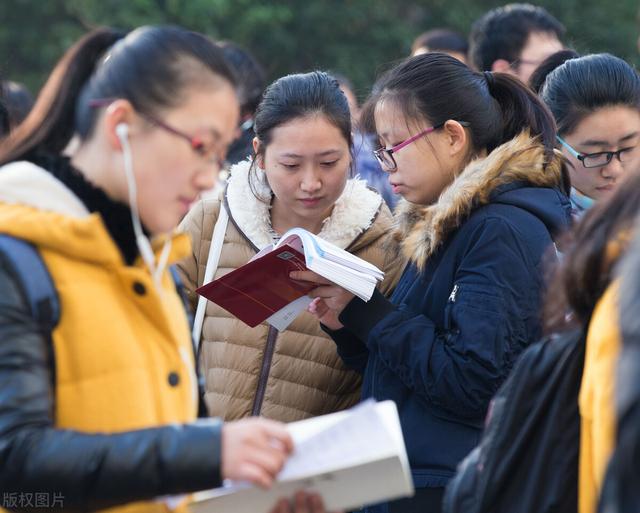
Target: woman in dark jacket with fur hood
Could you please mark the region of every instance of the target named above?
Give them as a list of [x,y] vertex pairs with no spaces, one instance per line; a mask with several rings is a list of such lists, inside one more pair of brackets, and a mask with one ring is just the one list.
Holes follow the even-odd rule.
[[477,73],[453,58],[440,54],[426,54],[405,61],[386,75],[368,106],[382,147],[375,152],[395,191],[407,200],[397,208],[397,236],[409,261],[390,301],[377,292],[367,304],[310,272],[293,273],[295,278],[318,282],[313,295],[318,298],[310,307],[331,334],[345,363],[364,373],[362,396],[393,400],[397,403],[416,490],[416,497],[371,508],[366,511],[440,512],[443,490],[460,460],[478,443],[489,400],[506,377],[521,349],[540,336],[540,302],[543,285],[543,262],[554,257],[553,237],[570,224],[568,181],[562,159],[554,148],[555,124],[548,110],[521,82],[505,74]]

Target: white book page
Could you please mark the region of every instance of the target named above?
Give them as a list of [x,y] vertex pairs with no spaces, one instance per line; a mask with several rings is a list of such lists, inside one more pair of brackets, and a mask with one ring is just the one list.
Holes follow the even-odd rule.
[[325,422],[323,426],[309,437],[295,440],[295,450],[278,476],[278,481],[286,481],[299,479],[321,473],[364,463],[389,456],[395,452],[396,442],[378,413],[378,405],[373,401],[368,401],[356,407],[330,426]]
[[284,331],[302,311],[304,311],[312,301],[310,297],[305,295],[295,300],[282,308],[267,319],[266,322],[273,326],[280,332]]
[[[196,503],[218,498],[224,502],[209,503],[205,513],[215,511],[229,512],[244,511],[268,512],[277,497],[288,496],[301,487],[311,487],[322,491],[326,504],[333,504],[335,508],[352,507],[385,499],[410,495],[414,492],[396,406],[391,400],[380,403],[369,400],[349,410],[291,423],[286,427],[294,440],[294,452],[277,478],[277,484],[272,491],[264,491],[244,482],[227,482],[224,487],[195,494]],[[196,513],[203,513],[206,508],[200,508]]]

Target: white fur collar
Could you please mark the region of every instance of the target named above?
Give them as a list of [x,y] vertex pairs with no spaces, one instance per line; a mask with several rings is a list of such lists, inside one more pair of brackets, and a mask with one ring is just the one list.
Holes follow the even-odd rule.
[[[346,248],[363,232],[371,226],[382,203],[381,196],[367,187],[366,182],[357,178],[348,180],[344,191],[337,201],[329,218],[325,220],[321,231],[318,236],[342,248]],[[226,198],[231,217],[242,232],[257,248],[261,249],[272,242],[269,230],[271,226],[270,205],[255,198],[249,186],[249,172],[251,161],[246,160],[232,167],[226,193]],[[264,171],[258,169],[256,174],[259,179],[254,187],[261,197],[270,197],[271,191],[263,177]]]
[[91,215],[88,210],[72,191],[50,173],[29,161],[18,161],[6,165],[0,168],[0,201],[7,203],[28,205],[41,210],[51,211],[75,218],[83,218]]

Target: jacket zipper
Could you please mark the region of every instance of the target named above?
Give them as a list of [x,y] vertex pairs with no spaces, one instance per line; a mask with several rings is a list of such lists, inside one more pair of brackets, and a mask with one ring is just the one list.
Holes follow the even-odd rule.
[[270,371],[272,361],[276,343],[278,332],[273,326],[269,326],[266,344],[255,396],[251,414],[253,416],[258,416],[260,415]]

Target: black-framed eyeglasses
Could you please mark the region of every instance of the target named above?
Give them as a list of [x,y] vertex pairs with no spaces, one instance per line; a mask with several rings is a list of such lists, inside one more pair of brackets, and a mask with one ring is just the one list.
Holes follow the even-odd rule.
[[[393,155],[403,148],[422,137],[430,133],[443,127],[445,123],[441,123],[432,127],[429,127],[417,134],[412,136],[389,149],[380,148],[372,152],[380,164],[383,170],[389,172],[393,171],[397,169],[397,164]],[[469,126],[469,123],[462,121],[457,122],[465,127]]]
[[[166,131],[187,141],[194,152],[200,156],[215,163],[221,168],[225,161],[215,154],[216,146],[215,142],[207,143],[199,136],[192,136],[173,127],[149,114],[138,112],[139,115],[148,122]],[[107,106],[115,101],[115,98],[104,98],[100,99],[94,99],[89,101],[89,106],[95,108]]]
[[616,151],[607,151],[588,154],[582,154],[578,152],[563,139],[558,134],[556,138],[574,157],[580,161],[585,168],[591,168],[604,167],[610,163],[614,156],[622,163],[627,161],[627,157],[631,151],[635,148],[635,146],[622,148]]

